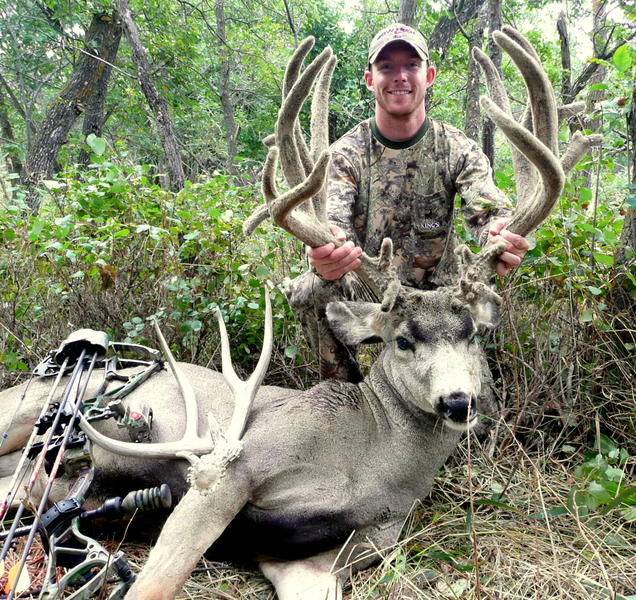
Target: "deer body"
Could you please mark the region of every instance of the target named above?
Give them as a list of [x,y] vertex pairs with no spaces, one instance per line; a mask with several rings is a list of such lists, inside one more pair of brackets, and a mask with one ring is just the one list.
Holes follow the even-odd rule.
[[[393,542],[415,501],[429,495],[434,476],[459,441],[461,416],[455,428],[444,426],[453,419],[445,415],[442,398],[477,397],[479,377],[472,377],[479,364],[479,348],[472,340],[473,327],[467,314],[454,312],[442,332],[433,316],[415,317],[422,308],[407,301],[403,318],[390,325],[391,335],[402,334],[412,340],[413,348],[402,349],[394,342],[387,345],[363,382],[356,384],[327,380],[304,392],[263,385],[257,395],[248,418],[241,455],[230,464],[218,488],[211,493],[188,492],[187,465],[184,461],[121,457],[97,446],[93,448],[96,477],[93,488],[104,497],[127,492],[132,488],[168,483],[177,497],[186,497],[176,510],[185,511],[175,532],[164,529],[158,546],[171,548],[150,572],[167,574],[161,590],[175,594],[189,573],[173,556],[181,540],[187,540],[187,550],[199,545],[202,552],[226,530],[220,545],[241,545],[243,557],[267,561],[299,560],[330,551],[338,552],[348,540],[344,563],[369,549],[368,541],[380,549]],[[179,439],[185,426],[184,410],[174,378],[164,370],[131,394],[128,403],[146,402],[154,413],[153,443]],[[232,394],[221,374],[193,365],[179,365],[195,390],[200,418],[211,411],[223,427],[228,427],[233,409]],[[19,447],[35,420],[47,395],[50,382],[37,381],[30,390],[20,416],[20,427],[14,427],[3,451]],[[24,389],[20,386],[0,393],[4,419],[8,420]],[[98,427],[110,437],[123,439],[122,432],[110,421],[102,421]],[[450,302],[446,293],[423,292],[427,305]],[[334,324],[352,316],[337,311],[355,307],[332,306]],[[368,310],[358,324],[361,337],[380,334],[379,329],[368,330],[364,324]],[[52,501],[64,498],[69,485],[61,480]],[[189,535],[183,535],[190,523],[198,523]],[[138,597],[154,597],[142,587]],[[201,518],[204,510],[213,510],[211,517]],[[214,513],[219,504],[229,512]],[[94,505],[105,498],[91,497]],[[197,499],[189,508],[188,496]]]

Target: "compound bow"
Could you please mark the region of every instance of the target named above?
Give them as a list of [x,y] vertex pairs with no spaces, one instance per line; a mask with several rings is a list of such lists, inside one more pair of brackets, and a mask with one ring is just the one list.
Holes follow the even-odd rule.
[[[116,519],[139,510],[168,509],[171,505],[170,489],[164,484],[159,487],[131,492],[124,497],[110,498],[95,510],[85,510],[84,506],[94,475],[90,441],[79,427],[80,414],[89,421],[113,418],[129,432],[131,441],[144,442],[151,440],[152,412],[147,406],[125,407],[121,400],[164,366],[160,352],[137,344],[110,343],[106,333],[83,329],[73,333],[33,371],[32,376],[55,377],[54,383],[31,434],[12,479],[7,495],[0,507],[0,539],[3,543],[0,555],[0,577],[10,551],[16,552],[18,540],[25,538],[18,561],[9,569],[3,598],[32,597],[49,600],[85,600],[100,592],[107,583],[114,584],[104,597],[115,600],[124,596],[134,578],[122,552],[111,553],[103,545],[81,532],[82,526],[95,518]],[[34,591],[26,571],[26,564],[37,535],[47,556],[47,566],[41,589]],[[66,498],[47,508],[53,483],[61,473],[74,482]],[[44,468],[46,482],[40,502],[33,510],[32,523],[21,526],[25,512],[30,506],[30,495]],[[88,384],[96,368],[104,369],[103,382],[94,397],[86,398]],[[22,495],[9,528],[4,527],[10,508],[22,487]],[[65,374],[67,379],[59,400],[56,393]],[[137,367],[133,375],[123,374],[119,369]],[[121,386],[107,392],[108,383],[119,381]],[[140,358],[129,358],[133,353]]]

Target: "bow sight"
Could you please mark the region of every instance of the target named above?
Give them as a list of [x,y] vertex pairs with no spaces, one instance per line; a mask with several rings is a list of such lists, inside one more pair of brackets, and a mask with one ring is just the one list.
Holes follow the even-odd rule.
[[[80,414],[90,421],[113,418],[119,426],[127,429],[132,442],[150,441],[153,414],[147,406],[124,406],[121,400],[164,366],[159,351],[135,344],[110,343],[106,333],[83,328],[73,333],[34,370],[32,376],[54,377],[54,383],[21,457],[0,510],[1,532],[0,575],[8,570],[8,579],[1,598],[34,597],[50,600],[64,599],[85,600],[101,591],[107,583],[112,585],[104,597],[113,600],[123,597],[134,578],[122,552],[110,553],[102,545],[81,532],[84,523],[97,519],[113,520],[142,511],[166,509],[172,505],[168,486],[132,491],[123,498],[110,498],[94,511],[83,509],[94,475],[90,441],[79,428]],[[47,565],[41,589],[34,590],[24,572],[37,535],[47,556]],[[51,505],[49,498],[53,484],[62,473],[71,484],[66,498]],[[98,391],[89,398],[86,393],[90,379],[100,368],[104,375]],[[44,489],[37,508],[32,506],[31,494],[38,478],[44,482]],[[4,568],[10,550],[16,553],[19,540],[24,538],[19,559],[9,570]],[[8,529],[9,508],[19,502]],[[33,508],[30,524],[24,525],[27,507]],[[58,399],[56,393],[63,381],[64,387]]]

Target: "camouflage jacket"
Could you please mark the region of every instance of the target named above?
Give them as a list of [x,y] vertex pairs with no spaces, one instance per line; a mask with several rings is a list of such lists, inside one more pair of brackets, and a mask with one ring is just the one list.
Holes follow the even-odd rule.
[[424,288],[430,283],[441,285],[449,283],[456,271],[454,218],[455,195],[461,196],[461,212],[474,238],[483,242],[487,234],[486,226],[493,218],[509,214],[507,198],[494,186],[490,164],[476,144],[455,128],[428,117],[417,135],[406,142],[398,143],[387,140],[377,129],[373,119],[362,122],[333,144],[328,184],[328,214],[330,222],[341,227],[351,239],[371,256],[377,256],[384,237],[392,238],[399,276],[404,284]]

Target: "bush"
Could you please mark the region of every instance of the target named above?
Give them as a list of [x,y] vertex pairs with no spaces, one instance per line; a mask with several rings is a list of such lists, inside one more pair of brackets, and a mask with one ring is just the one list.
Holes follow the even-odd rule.
[[225,174],[217,174],[205,183],[188,184],[178,195],[165,191],[148,179],[148,167],[127,169],[102,161],[86,173],[69,172],[44,183],[48,195],[38,215],[27,214],[18,203],[0,208],[0,278],[0,318],[4,326],[1,333],[2,385],[12,384],[18,374],[35,365],[70,332],[83,326],[107,331],[111,339],[158,346],[148,320],[157,317],[177,359],[209,365],[215,362],[219,343],[214,314],[218,306],[225,318],[238,370],[249,371],[260,353],[263,325],[264,288],[269,289],[273,299],[275,346],[271,379],[292,379],[297,386],[305,381],[289,368],[308,359],[299,328],[281,292],[283,279],[304,268],[299,246],[271,227],[262,227],[252,239],[245,239],[240,229],[244,220],[261,200],[255,187],[237,187]]

